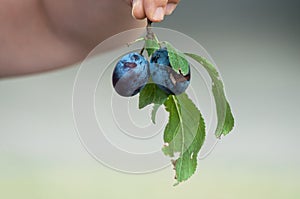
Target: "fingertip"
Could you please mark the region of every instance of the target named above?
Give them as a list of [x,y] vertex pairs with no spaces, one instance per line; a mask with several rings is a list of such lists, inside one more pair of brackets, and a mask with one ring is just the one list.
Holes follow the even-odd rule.
[[166,7],[168,0],[144,0],[144,8],[146,16],[148,19],[154,22],[160,22],[164,19]]
[[161,7],[160,7],[156,8],[156,9],[152,15],[147,16],[151,21],[155,22],[159,22],[163,20],[164,18],[165,12],[165,8]]
[[132,16],[136,19],[144,19],[146,16],[144,11],[143,2],[142,0],[133,0],[132,3]]
[[171,15],[177,6],[177,4],[173,3],[168,3],[166,7],[165,15]]
[[137,10],[132,10],[132,16],[136,19],[140,20],[146,18],[145,14],[144,13]]

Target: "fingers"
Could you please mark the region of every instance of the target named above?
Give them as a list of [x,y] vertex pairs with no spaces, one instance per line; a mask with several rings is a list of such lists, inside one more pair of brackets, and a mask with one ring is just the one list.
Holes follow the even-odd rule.
[[144,0],[144,8],[146,16],[148,19],[154,22],[158,22],[163,20],[165,15],[166,6],[168,2],[168,0]]
[[171,15],[177,6],[178,1],[177,3],[168,3],[166,7],[165,15]]
[[146,16],[144,9],[144,0],[133,0],[132,3],[132,16],[136,18],[137,19],[144,19]]
[[174,11],[176,7],[179,2],[179,0],[133,0],[132,3],[132,14],[135,18],[140,19],[148,18],[150,20],[154,22],[159,22],[163,20],[165,15],[170,15]]

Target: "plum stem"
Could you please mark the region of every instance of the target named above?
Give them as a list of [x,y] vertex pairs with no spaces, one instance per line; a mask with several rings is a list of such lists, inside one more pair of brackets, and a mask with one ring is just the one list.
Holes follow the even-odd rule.
[[143,54],[145,47],[143,47],[140,52],[140,55],[144,55]]
[[147,33],[146,38],[149,39],[154,39],[154,34],[151,29],[152,21],[151,22],[148,18],[147,20],[147,24],[146,29]]
[[128,43],[127,44],[128,47],[138,42],[143,41],[146,39],[143,37],[141,38],[139,38],[135,40]]
[[151,20],[147,19],[147,24],[146,29],[147,33],[146,38],[147,39],[155,40],[158,44],[160,43],[157,37],[152,31],[151,29],[152,25],[153,22]]
[[147,18],[147,27],[151,27],[151,26],[153,22]]

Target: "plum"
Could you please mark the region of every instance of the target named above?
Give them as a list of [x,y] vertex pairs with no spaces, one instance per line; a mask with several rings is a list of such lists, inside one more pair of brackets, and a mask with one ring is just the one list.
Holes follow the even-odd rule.
[[140,91],[147,83],[150,76],[149,66],[149,62],[143,56],[138,53],[134,52],[132,52],[122,57],[117,63],[114,69],[112,78],[113,86],[117,93],[122,96],[127,97],[133,96],[140,92]]
[[[152,54],[150,61],[150,71],[153,82],[157,84],[159,88],[166,92],[167,94],[178,95],[182,93],[186,90],[189,85],[190,81],[190,71],[188,74],[184,76],[184,75],[173,70],[169,60],[168,52],[166,48],[162,48],[157,50]],[[190,70],[190,65],[189,67],[189,72]]]

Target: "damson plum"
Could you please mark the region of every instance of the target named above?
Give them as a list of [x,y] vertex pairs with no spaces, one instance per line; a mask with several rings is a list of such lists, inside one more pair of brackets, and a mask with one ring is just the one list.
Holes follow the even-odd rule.
[[140,92],[141,89],[145,86],[148,81],[150,74],[148,61],[141,55],[135,52],[126,55],[119,60],[114,69],[112,78],[113,86],[117,93],[122,96],[126,97],[133,96]]
[[[169,59],[168,52],[166,48],[161,48],[153,53],[151,58],[150,61],[150,71],[153,82],[157,84],[160,88],[168,94],[178,95],[182,93],[186,90],[189,85],[190,81],[190,72],[185,76],[180,73],[178,73],[172,69]],[[190,67],[189,70],[190,71]]]

